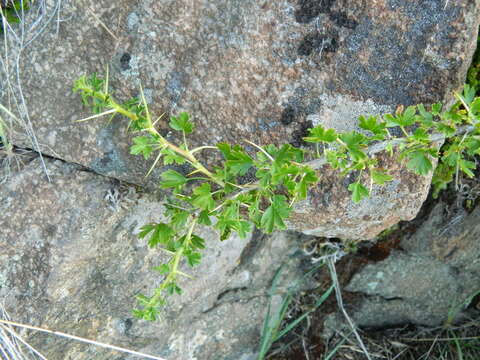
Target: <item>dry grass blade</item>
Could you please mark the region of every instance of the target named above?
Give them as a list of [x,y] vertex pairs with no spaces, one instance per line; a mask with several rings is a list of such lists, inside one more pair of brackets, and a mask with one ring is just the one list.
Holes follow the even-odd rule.
[[327,263],[329,268],[332,281],[335,288],[335,292],[337,300],[337,304],[343,314],[356,338],[361,349],[365,355],[368,360],[371,360],[371,357],[363,341],[358,332],[354,323],[348,314],[343,304],[343,299],[342,299],[340,287],[337,275],[335,266],[335,262],[333,258],[328,258]]
[[[25,11],[22,6],[18,14],[20,20],[19,24],[11,24],[6,21],[5,17],[1,13],[2,18],[3,32],[0,36],[1,38],[3,51],[0,57],[0,98],[3,103],[2,108],[3,112],[8,108],[7,117],[4,121],[10,129],[15,121],[15,129],[24,133],[30,143],[29,147],[39,153],[44,172],[48,176],[47,168],[42,156],[40,145],[34,131],[23,89],[21,71],[23,64],[23,53],[25,49],[41,35],[55,18],[57,19],[57,29],[60,21],[60,17],[59,13],[64,0],[55,0],[51,1],[43,0],[37,0],[30,3],[29,11]],[[3,162],[3,167],[9,167],[10,161]],[[10,173],[9,168],[5,173]]]
[[[97,346],[125,353],[136,356],[141,358],[157,360],[166,360],[166,359],[132,350],[125,348],[96,341],[87,339],[73,335],[57,331],[54,331],[42,328],[19,323],[7,320],[0,320],[0,324],[28,329],[53,335]],[[20,360],[24,358],[18,358]]]
[[[35,360],[39,359],[44,360],[48,360],[39,351],[34,348],[27,342],[8,324],[0,324],[0,358],[15,360]],[[9,319],[8,314],[0,302],[0,319]]]

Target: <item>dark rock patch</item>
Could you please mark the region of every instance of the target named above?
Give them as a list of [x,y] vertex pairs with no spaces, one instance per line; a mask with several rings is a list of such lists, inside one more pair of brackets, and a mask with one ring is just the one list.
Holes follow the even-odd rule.
[[312,122],[310,121],[306,121],[299,124],[299,128],[292,133],[292,139],[290,143],[292,146],[299,147],[303,146],[307,144],[303,139],[304,137],[308,136],[308,129],[312,128],[313,126]]
[[332,22],[341,27],[343,27],[354,30],[357,27],[358,23],[357,21],[351,18],[349,18],[345,12],[340,11],[338,12],[333,12],[329,13],[329,17]]
[[303,56],[308,56],[315,52],[318,53],[326,52],[328,53],[335,52],[338,48],[338,34],[328,35],[322,34],[319,32],[313,32],[304,37],[297,50],[298,55]]
[[295,12],[295,18],[297,22],[302,23],[308,23],[311,21],[321,13],[328,12],[334,3],[335,0],[299,0],[298,4],[299,8]]
[[125,53],[121,56],[120,61],[120,66],[123,71],[125,71],[131,69],[130,63],[131,57],[132,56],[128,53]]
[[297,114],[297,113],[296,109],[292,106],[287,106],[282,112],[280,119],[280,122],[284,125],[289,125],[294,121]]

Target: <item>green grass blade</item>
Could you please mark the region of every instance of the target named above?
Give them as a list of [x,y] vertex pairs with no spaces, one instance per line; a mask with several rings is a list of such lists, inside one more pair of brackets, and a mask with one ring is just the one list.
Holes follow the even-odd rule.
[[284,265],[282,265],[275,274],[273,278],[271,287],[269,293],[269,297],[270,301],[268,302],[267,309],[265,317],[263,324],[261,335],[261,342],[260,349],[258,357],[258,360],[262,360],[265,356],[272,344],[272,335],[273,329],[270,325],[271,321],[271,299],[274,293],[276,292],[280,278],[281,273],[283,269]]
[[330,295],[334,289],[333,285],[330,286],[330,287],[315,304],[314,307],[303,314],[298,318],[290,323],[285,329],[280,332],[274,340],[275,341],[279,340],[282,337],[289,332],[294,328],[310,314],[316,310],[317,310]]
[[457,351],[458,359],[460,360],[464,360],[463,352],[462,347],[455,333],[454,332],[450,332],[450,334],[452,337],[456,347]]
[[345,337],[340,341],[338,343],[332,350],[323,360],[329,360],[333,358],[333,357],[344,343],[345,343],[348,338],[352,333],[351,331],[350,334],[346,337]]

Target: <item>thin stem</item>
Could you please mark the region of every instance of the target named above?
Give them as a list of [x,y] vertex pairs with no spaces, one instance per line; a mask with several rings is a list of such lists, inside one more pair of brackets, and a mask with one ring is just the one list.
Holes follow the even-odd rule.
[[166,359],[131,350],[125,348],[112,345],[80,337],[57,331],[50,330],[34,326],[28,325],[6,320],[1,320],[0,318],[0,323],[17,327],[19,327],[36,331],[50,334],[90,344],[130,354],[151,359],[158,360],[166,360]]
[[339,138],[337,138],[336,141],[340,144],[345,147],[348,147],[346,143],[344,142]]
[[199,151],[206,149],[211,149],[218,150],[218,148],[214,146],[202,146],[195,148],[191,150],[190,151],[191,155],[192,154]]
[[[153,127],[147,106],[145,106],[147,113],[147,117],[150,126],[145,129],[148,132],[156,137],[159,141],[161,145],[164,145],[183,157],[195,168],[202,173],[209,177],[212,181],[220,186],[224,187],[225,185],[222,181],[217,179],[204,165],[199,162],[191,152],[184,150],[167,140]],[[87,87],[81,87],[79,89],[105,102],[114,110],[118,113],[128,118],[133,121],[138,121],[139,117],[134,113],[129,111],[119,104],[107,94],[104,94],[93,90]],[[144,104],[146,103],[145,99],[142,91],[142,96]]]
[[198,219],[194,218],[191,223],[182,246],[175,252],[171,260],[172,266],[170,271],[166,279],[162,283],[159,288],[156,289],[156,293],[152,297],[149,302],[150,306],[154,306],[163,295],[162,291],[171,283],[173,283],[176,279],[176,277],[179,273],[178,269],[180,261],[183,256],[185,249],[190,245],[190,241],[195,227]]
[[243,140],[246,142],[260,150],[263,154],[264,153],[267,158],[273,162],[274,162],[274,160],[273,158],[268,152],[258,145],[248,140]]

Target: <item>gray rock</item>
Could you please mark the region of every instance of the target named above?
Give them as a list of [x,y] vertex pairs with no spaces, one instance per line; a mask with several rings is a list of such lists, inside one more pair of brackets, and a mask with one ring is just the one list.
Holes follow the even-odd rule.
[[[183,0],[95,1],[80,0],[63,4],[58,35],[55,21],[41,37],[24,51],[22,81],[32,120],[42,151],[70,162],[76,162],[103,174],[138,184],[145,184],[144,175],[149,165],[128,154],[131,135],[125,134],[126,120],[117,119],[108,125],[99,120],[80,125],[72,122],[87,115],[76,96],[71,93],[71,82],[83,73],[100,72],[109,64],[116,95],[123,100],[138,94],[139,83],[150,90],[153,113],[176,113],[184,109],[193,114],[197,129],[192,139],[195,144],[211,144],[219,141],[240,142],[245,138],[259,144],[284,143],[300,144],[307,128],[318,123],[344,130],[354,128],[358,114],[376,114],[391,110],[397,105],[450,99],[452,90],[461,87],[474,49],[479,20],[478,15],[479,1],[450,1],[446,9],[443,1],[431,0],[421,2],[384,0],[373,3],[357,0],[319,2],[315,0],[241,1]],[[413,218],[424,200],[431,180],[414,176],[385,156],[382,161],[398,180],[385,189],[375,188],[373,199],[353,206],[346,183],[330,170],[321,171],[323,178],[319,186],[311,191],[309,199],[300,205],[290,224],[291,229],[322,236],[352,238],[370,238],[396,222]],[[112,38],[87,9],[89,5],[116,38]],[[31,146],[20,132],[14,140],[17,145]],[[157,126],[167,133],[167,117]],[[158,173],[149,180],[153,185]]]
[[[166,259],[161,251],[148,249],[145,242],[134,235],[144,223],[162,220],[163,206],[152,195],[138,194],[131,188],[72,164],[46,159],[52,182],[47,181],[37,158],[0,187],[0,300],[15,321],[48,328],[173,359],[230,359],[249,358],[257,349],[271,281],[278,268],[285,263],[279,287],[280,293],[301,278],[300,257],[296,256],[298,237],[286,232],[269,237],[254,233],[250,240],[235,237],[223,242],[219,241],[217,234],[209,229],[200,229],[198,233],[208,241],[202,264],[194,269],[184,269],[197,279],[182,282],[184,294],[173,298],[159,322],[142,321],[132,318],[131,311],[135,305],[134,296],[140,292],[148,293],[162,279],[151,269]],[[52,337],[32,333],[26,338],[50,359],[90,359],[127,359],[128,356]]]
[[410,324],[437,326],[446,321],[451,321],[463,317],[462,313],[469,304],[472,295],[480,290],[480,244],[478,240],[480,233],[480,207],[477,206],[473,212],[469,214],[464,211],[446,216],[447,205],[440,202],[433,209],[425,221],[412,236],[404,236],[401,242],[402,251],[395,251],[384,261],[366,266],[353,277],[346,290],[366,295],[360,306],[353,313],[353,317],[359,326],[377,328]]

